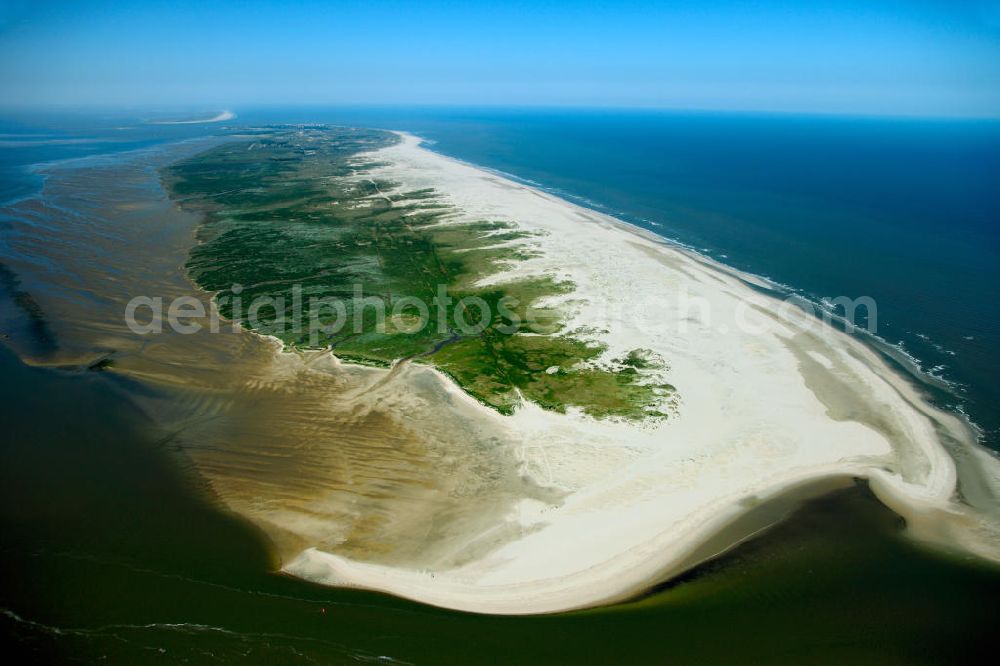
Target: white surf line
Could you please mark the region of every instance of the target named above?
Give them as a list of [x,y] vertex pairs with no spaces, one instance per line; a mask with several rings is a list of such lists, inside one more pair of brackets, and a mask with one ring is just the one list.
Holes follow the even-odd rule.
[[[519,452],[525,473],[537,483],[562,488],[569,494],[558,506],[523,500],[506,520],[522,528],[524,536],[458,568],[430,572],[354,561],[312,547],[284,566],[287,573],[326,584],[374,589],[444,607],[484,613],[523,614],[552,612],[623,600],[725,548],[712,540],[761,504],[851,477],[867,478],[878,497],[904,517],[916,536],[998,558],[995,521],[956,500],[956,467],[944,444],[975,449],[974,435],[963,420],[935,408],[865,345],[799,310],[752,289],[739,275],[712,261],[671,246],[647,232],[527,186],[419,147],[420,139],[404,134],[402,143],[369,154],[380,166],[365,175],[397,182],[403,190],[434,188],[460,213],[445,221],[504,220],[539,234],[534,243],[539,255],[487,280],[492,284],[533,274],[569,279],[577,288],[561,301],[571,331],[585,325],[613,358],[636,348],[652,349],[671,365],[665,379],[676,387],[681,399],[678,416],[652,426],[596,420],[577,413],[555,414],[529,403],[507,418],[477,403],[438,372],[439,380]],[[982,463],[990,480],[1000,479],[996,458],[986,455]],[[730,546],[762,525],[748,525],[729,535]]]

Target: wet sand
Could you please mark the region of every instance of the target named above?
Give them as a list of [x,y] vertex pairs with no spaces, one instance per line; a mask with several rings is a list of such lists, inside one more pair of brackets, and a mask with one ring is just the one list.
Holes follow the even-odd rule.
[[124,322],[125,304],[136,295],[162,296],[165,301],[192,294],[208,305],[210,298],[192,285],[182,271],[198,220],[178,209],[161,190],[157,168],[212,145],[207,141],[51,168],[43,197],[20,202],[11,212],[17,217],[8,264],[41,305],[59,348],[40,357],[27,342],[10,341],[22,355],[38,365],[85,367],[105,358],[111,362],[108,372],[138,382],[133,399],[170,435],[169,445],[200,472],[221,504],[263,527],[285,559],[310,546],[329,548],[368,561],[434,567],[449,567],[520,534],[515,527],[495,529],[458,551],[450,544],[494,527],[513,503],[527,496],[553,502],[559,494],[522,480],[510,448],[501,446],[426,368],[412,367],[399,372],[393,383],[377,386],[384,371],[341,364],[326,353],[283,353],[273,340],[223,324],[218,333],[211,333],[207,316],[199,334],[181,335],[165,326],[162,334],[143,336],[132,333]]

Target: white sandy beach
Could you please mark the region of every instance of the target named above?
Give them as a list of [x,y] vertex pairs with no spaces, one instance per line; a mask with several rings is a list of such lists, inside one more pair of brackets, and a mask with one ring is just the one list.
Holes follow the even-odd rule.
[[[681,396],[677,415],[654,426],[598,421],[580,414],[555,414],[529,404],[510,417],[501,416],[450,386],[457,398],[514,447],[522,474],[538,485],[559,488],[566,496],[559,504],[524,499],[505,519],[524,528],[524,536],[458,567],[443,570],[411,569],[355,561],[311,547],[285,565],[287,573],[327,584],[376,589],[439,606],[477,612],[512,614],[543,613],[589,606],[625,598],[687,568],[766,525],[759,520],[732,527],[750,509],[785,495],[818,492],[840,479],[867,478],[878,496],[907,519],[915,534],[940,543],[960,544],[988,556],[996,552],[990,522],[956,500],[957,470],[944,445],[974,447],[974,434],[962,420],[933,408],[864,345],[799,310],[752,289],[742,276],[614,219],[420,147],[418,138],[404,134],[401,144],[364,156],[382,163],[374,175],[400,183],[403,189],[435,188],[463,214],[455,219],[503,219],[540,234],[531,240],[540,256],[517,265],[516,276],[532,273],[561,276],[575,283],[576,291],[560,300],[571,330],[586,325],[613,357],[637,348],[653,349],[670,364],[665,377]],[[987,477],[996,484],[996,459],[986,456]],[[499,283],[510,276],[501,273],[489,279]]]

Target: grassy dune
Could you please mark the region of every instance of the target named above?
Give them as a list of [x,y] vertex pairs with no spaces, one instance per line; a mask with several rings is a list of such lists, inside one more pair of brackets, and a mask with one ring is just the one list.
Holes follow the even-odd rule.
[[[544,298],[572,291],[574,285],[537,275],[479,287],[481,280],[532,256],[531,235],[503,221],[458,221],[433,190],[402,191],[393,183],[366,176],[376,164],[357,155],[396,142],[393,133],[360,129],[274,128],[242,141],[229,143],[167,168],[162,179],[177,202],[204,215],[187,267],[195,282],[215,295],[222,314],[295,347],[331,347],[338,357],[352,362],[389,366],[402,359],[431,364],[453,378],[468,394],[503,413],[511,413],[523,398],[555,412],[576,406],[595,418],[656,419],[667,417],[675,399],[673,388],[657,378],[663,362],[642,349],[615,360],[580,331],[567,331],[557,310],[538,306]],[[267,298],[252,319],[249,305]]]

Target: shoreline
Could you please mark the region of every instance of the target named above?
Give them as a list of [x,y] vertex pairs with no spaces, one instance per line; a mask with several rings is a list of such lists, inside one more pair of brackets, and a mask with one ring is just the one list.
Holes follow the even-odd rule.
[[[700,248],[666,236],[626,219],[627,215],[590,200],[583,196],[563,191],[500,169],[479,165],[432,149],[436,141],[402,131],[386,130],[401,136],[411,136],[421,142],[422,148],[467,167],[478,170],[539,192],[591,213],[609,218],[612,223],[622,225],[631,232],[689,256],[693,259],[704,263],[721,272],[735,277],[775,298],[779,296],[798,297],[820,313],[843,325],[844,320],[815,297],[800,296],[794,286],[774,280],[765,275],[737,269],[708,254],[710,248]],[[877,334],[859,327],[854,334],[866,344],[897,365],[918,384],[923,384],[957,398],[961,396],[955,390],[962,387],[962,383],[939,376],[925,366],[926,361],[914,355],[899,343],[895,343]],[[980,439],[983,430],[960,406],[958,410],[942,410],[959,415]],[[663,226],[654,222],[654,226]]]
[[[763,505],[827,479],[866,478],[879,499],[905,518],[912,534],[924,540],[952,544],[994,560],[998,555],[992,521],[953,500],[959,474],[943,440],[975,449],[975,435],[967,423],[926,403],[916,389],[864,343],[803,312],[775,312],[778,299],[751,289],[752,278],[626,222],[420,147],[418,138],[401,133],[402,143],[367,155],[385,164],[376,173],[407,188],[435,187],[468,218],[501,218],[542,234],[540,259],[527,261],[527,271],[557,271],[578,286],[570,303],[573,324],[603,326],[610,353],[652,342],[674,367],[668,375],[683,400],[679,422],[647,430],[594,422],[576,414],[553,415],[528,404],[510,417],[499,417],[454,386],[497,428],[513,433],[512,440],[562,439],[569,447],[542,454],[550,479],[526,462],[524,471],[567,491],[566,502],[551,508],[526,502],[508,519],[529,528],[526,535],[460,568],[426,572],[357,562],[310,547],[283,567],[284,572],[325,584],[373,589],[452,609],[499,614],[546,613],[592,606],[628,598],[742,541],[746,535],[704,557],[695,557],[700,548],[748,513],[748,505]],[[696,287],[724,311],[736,302],[752,304],[752,318],[769,333],[758,345],[736,336],[743,352],[732,353],[733,336],[699,329],[698,345],[645,335],[622,316],[594,316],[595,309],[632,286],[657,284],[656,278]],[[775,401],[782,404],[779,418],[768,419],[766,402],[724,417],[712,402],[729,399],[760,402],[760,391],[745,385],[747,372],[758,373],[750,380],[772,385]],[[733,385],[703,375],[720,360],[744,370],[730,375]],[[690,484],[686,494],[662,490],[671,481]],[[995,469],[981,473],[986,489],[997,487]],[[747,452],[772,458],[764,468]],[[765,363],[746,363],[750,353],[763,355]],[[564,270],[567,256],[576,259],[571,270]],[[444,385],[451,381],[427,367]],[[689,460],[668,449],[678,445]],[[581,465],[581,451],[594,459]]]

